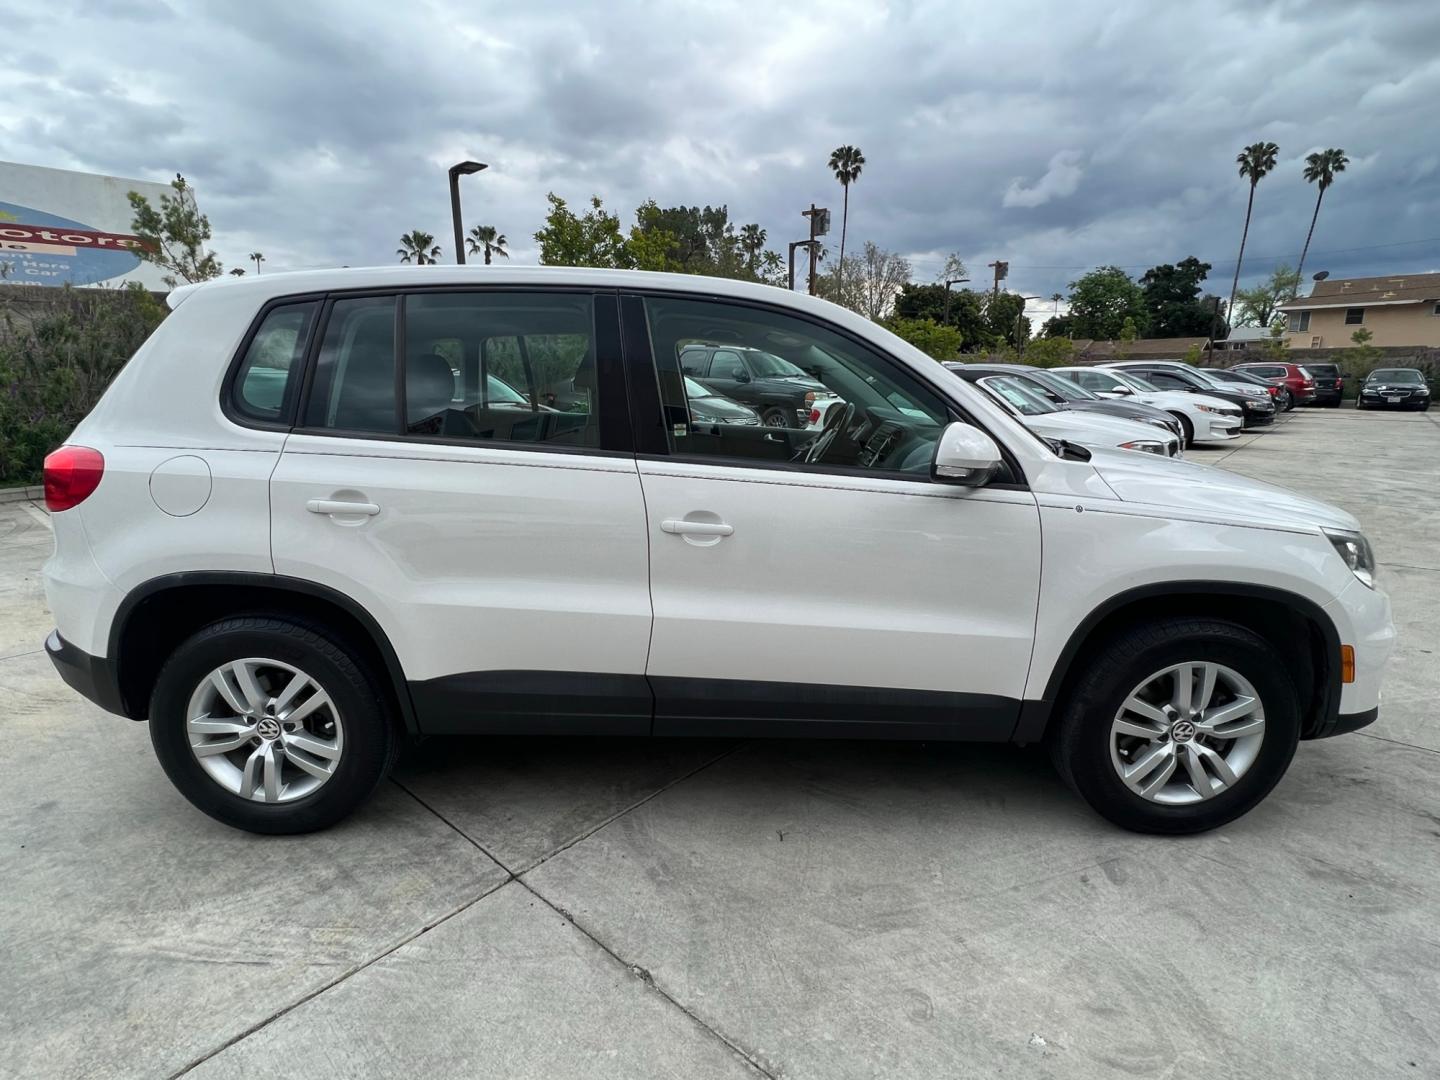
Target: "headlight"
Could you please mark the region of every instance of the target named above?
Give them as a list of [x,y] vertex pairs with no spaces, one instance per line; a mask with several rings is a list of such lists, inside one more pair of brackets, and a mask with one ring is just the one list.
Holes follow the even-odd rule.
[[1218,407],[1214,407],[1203,404],[1195,404],[1193,407],[1199,411],[1215,414],[1223,414],[1225,410]]
[[1134,440],[1125,443],[1119,444],[1122,449],[1133,450],[1165,456],[1165,443],[1151,440]]
[[1164,429],[1173,433],[1175,425],[1173,420],[1166,419],[1145,417],[1142,422]]
[[1375,585],[1375,560],[1373,550],[1364,536],[1358,532],[1324,529],[1325,534],[1337,552],[1357,578],[1366,586],[1373,589]]
[[1257,410],[1261,408],[1263,403],[1256,400],[1247,399],[1243,404],[1245,409]]

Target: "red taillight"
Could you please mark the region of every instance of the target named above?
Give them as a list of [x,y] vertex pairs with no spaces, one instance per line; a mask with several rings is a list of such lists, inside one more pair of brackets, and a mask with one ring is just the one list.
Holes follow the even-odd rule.
[[1281,388],[1276,385],[1272,385],[1269,387],[1269,391],[1272,397],[1278,396]]
[[809,422],[811,425],[816,424],[820,420],[821,414],[818,409],[812,408],[812,409],[809,415]]
[[43,468],[43,482],[46,507],[52,512],[64,511],[82,503],[98,486],[104,473],[104,459],[100,452],[84,446],[63,446],[45,457]]

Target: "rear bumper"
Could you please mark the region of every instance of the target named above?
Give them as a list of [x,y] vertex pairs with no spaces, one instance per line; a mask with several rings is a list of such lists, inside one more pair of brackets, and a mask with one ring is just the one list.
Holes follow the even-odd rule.
[[92,656],[64,639],[57,630],[50,633],[45,642],[45,649],[56,669],[66,684],[108,712],[124,716],[125,711],[120,691],[117,667],[111,659]]

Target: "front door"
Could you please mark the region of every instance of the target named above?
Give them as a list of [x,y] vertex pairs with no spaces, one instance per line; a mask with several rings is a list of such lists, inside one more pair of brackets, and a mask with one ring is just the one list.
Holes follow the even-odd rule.
[[370,613],[388,636],[405,671],[421,728],[427,732],[586,730],[615,733],[648,733],[652,701],[643,676],[651,623],[643,500],[629,438],[613,296],[559,291],[454,290],[335,299],[331,304],[298,428],[290,435],[271,483],[275,571],[333,587]]
[[[659,295],[623,299],[623,316],[648,521],[654,623],[647,672],[656,696],[656,733],[776,733],[1008,738],[1016,721],[1031,651],[1040,574],[1040,528],[1036,500],[1018,481],[972,490],[931,481],[930,464],[937,435],[957,413],[942,393],[895,361],[825,324],[766,307]],[[842,399],[821,430],[696,424],[686,406],[678,356],[687,344],[737,343],[781,356],[816,376]]]

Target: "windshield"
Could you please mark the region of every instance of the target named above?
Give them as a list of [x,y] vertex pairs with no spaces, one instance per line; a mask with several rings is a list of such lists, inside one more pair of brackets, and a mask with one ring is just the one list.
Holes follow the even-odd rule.
[[508,384],[496,376],[492,374],[487,376],[488,401],[492,403],[509,403],[525,405],[528,409],[530,404],[529,400]]
[[1076,400],[1095,401],[1100,400],[1096,394],[1067,376],[1051,371],[1029,371],[1028,376],[1068,400]]
[[748,350],[747,355],[748,366],[753,376],[758,378],[771,377],[805,377],[805,372],[794,364],[774,354],[758,350]]
[[979,380],[979,384],[994,396],[1008,404],[1023,416],[1035,416],[1053,413],[1060,411],[1056,406],[1018,380],[1012,377],[992,377]]
[[1193,367],[1187,367],[1186,371],[1193,375],[1206,385],[1219,389],[1226,389],[1228,381],[1209,371]]
[[1367,382],[1382,382],[1394,384],[1413,385],[1422,385],[1424,381],[1419,371],[1414,369],[1380,369],[1371,373],[1367,378]]

